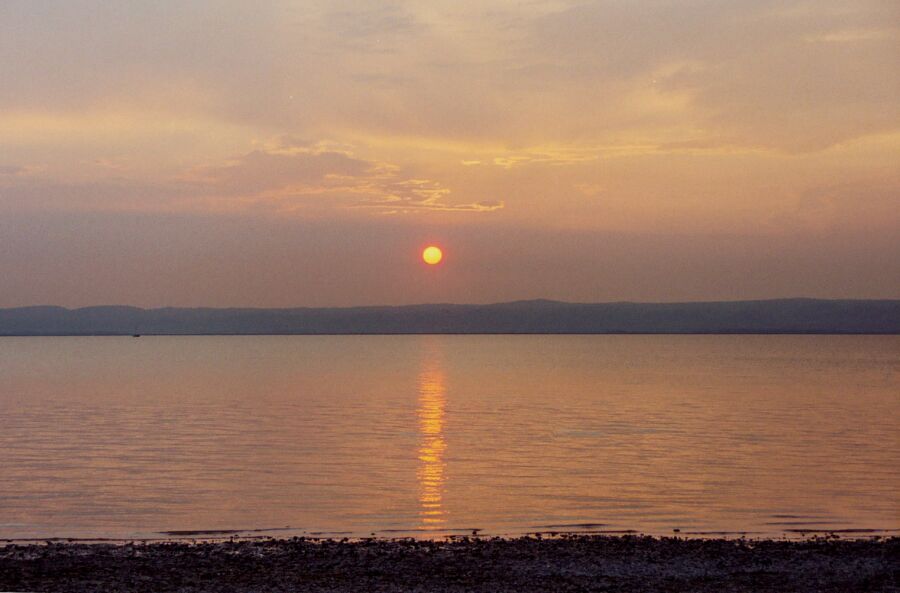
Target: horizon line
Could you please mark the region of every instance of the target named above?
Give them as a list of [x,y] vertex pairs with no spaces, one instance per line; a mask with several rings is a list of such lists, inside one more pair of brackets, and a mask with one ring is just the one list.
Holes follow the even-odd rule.
[[78,311],[94,309],[127,309],[147,311],[181,309],[286,311],[290,310],[357,309],[392,309],[426,307],[485,307],[522,304],[544,304],[582,306],[605,305],[697,305],[788,302],[900,302],[900,297],[859,298],[810,297],[804,296],[762,298],[679,301],[650,301],[628,300],[604,301],[571,301],[545,298],[521,299],[480,303],[426,302],[393,305],[389,304],[359,305],[245,306],[209,306],[205,305],[193,306],[166,305],[162,306],[143,306],[123,304],[108,304],[79,306],[73,307],[49,304],[9,306],[0,307],[0,311],[32,309],[54,309],[68,311]]

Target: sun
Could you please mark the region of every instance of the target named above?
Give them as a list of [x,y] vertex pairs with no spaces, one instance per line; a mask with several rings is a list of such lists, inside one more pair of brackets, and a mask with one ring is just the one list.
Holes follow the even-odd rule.
[[424,262],[430,265],[435,265],[441,262],[443,255],[442,250],[435,246],[429,246],[425,248],[422,254],[422,258]]

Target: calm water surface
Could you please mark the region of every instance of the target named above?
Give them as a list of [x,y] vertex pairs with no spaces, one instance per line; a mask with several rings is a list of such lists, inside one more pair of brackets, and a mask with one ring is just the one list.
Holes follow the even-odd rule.
[[476,529],[502,534],[557,530],[636,530],[649,533],[747,532],[772,535],[797,534],[808,529],[900,529],[900,337],[848,336],[266,336],[262,337],[186,337],[0,338],[0,538],[67,537],[157,537],[167,531],[291,528],[264,534],[434,535]]

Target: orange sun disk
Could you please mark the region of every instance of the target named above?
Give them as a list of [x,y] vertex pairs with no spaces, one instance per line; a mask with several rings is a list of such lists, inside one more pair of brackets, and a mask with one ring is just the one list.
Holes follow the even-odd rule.
[[434,265],[439,263],[442,259],[443,255],[441,249],[435,246],[429,246],[422,252],[422,258],[424,262],[430,265]]

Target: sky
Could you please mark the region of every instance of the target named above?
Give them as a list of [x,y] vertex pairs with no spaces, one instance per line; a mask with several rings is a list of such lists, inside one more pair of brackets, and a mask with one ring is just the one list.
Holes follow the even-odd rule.
[[[437,302],[479,303],[538,298],[578,301],[694,301],[785,297],[900,298],[900,5],[894,0],[439,0],[419,1],[213,0],[3,0],[0,4],[0,307],[35,305],[238,306],[335,306]],[[421,250],[431,242],[444,248],[444,262],[431,268],[421,263]]]

